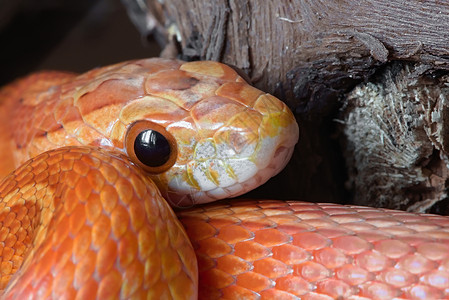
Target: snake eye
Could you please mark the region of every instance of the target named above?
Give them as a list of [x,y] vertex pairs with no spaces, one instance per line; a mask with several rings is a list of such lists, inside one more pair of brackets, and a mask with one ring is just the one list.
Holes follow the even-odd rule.
[[132,160],[146,171],[155,174],[164,172],[167,170],[176,162],[177,152],[176,142],[173,136],[162,126],[150,121],[143,120],[132,123],[126,135],[126,149],[128,154]]

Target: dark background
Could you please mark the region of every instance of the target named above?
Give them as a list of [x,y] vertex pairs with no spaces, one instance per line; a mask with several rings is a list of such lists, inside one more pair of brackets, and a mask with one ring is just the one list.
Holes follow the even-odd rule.
[[155,41],[142,38],[128,17],[125,9],[119,0],[80,0],[76,1],[60,0],[0,0],[0,86],[16,78],[38,70],[63,70],[79,72],[83,72],[92,68],[131,59],[155,56],[159,56],[160,50]]

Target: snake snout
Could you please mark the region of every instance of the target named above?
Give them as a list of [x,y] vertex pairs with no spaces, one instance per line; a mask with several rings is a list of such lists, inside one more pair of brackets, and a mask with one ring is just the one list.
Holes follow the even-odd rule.
[[194,146],[192,160],[188,162],[183,170],[179,167],[177,176],[171,176],[176,179],[169,182],[170,191],[166,196],[171,203],[176,206],[189,206],[194,204],[211,202],[220,199],[239,196],[263,184],[269,179],[279,173],[286,165],[291,157],[299,136],[298,126],[293,115],[284,103],[270,95],[266,94],[260,96],[253,108],[248,108],[233,116],[210,137],[201,139]]

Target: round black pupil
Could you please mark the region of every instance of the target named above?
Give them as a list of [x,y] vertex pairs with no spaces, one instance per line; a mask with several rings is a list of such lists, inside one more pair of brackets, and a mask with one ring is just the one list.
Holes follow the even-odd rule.
[[138,134],[134,143],[134,150],[135,154],[140,161],[142,163],[150,167],[157,167],[162,165],[167,162],[170,156],[170,146],[167,140],[163,135],[156,131],[150,129],[141,132]]

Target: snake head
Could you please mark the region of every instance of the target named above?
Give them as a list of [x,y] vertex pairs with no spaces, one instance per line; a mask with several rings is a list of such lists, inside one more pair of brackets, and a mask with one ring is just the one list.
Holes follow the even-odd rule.
[[[162,168],[155,171],[146,169],[159,188],[165,198],[174,206],[184,206],[237,196],[247,192],[262,184],[282,170],[290,158],[299,135],[298,126],[293,115],[286,105],[278,99],[251,86],[231,68],[221,63],[203,62],[181,63],[178,68],[161,71],[145,78],[145,96],[130,103],[123,109],[121,113],[140,111],[139,117],[133,116],[132,121],[128,118],[125,123],[131,124],[154,123],[161,127],[159,131],[166,139],[165,145],[167,161],[174,157],[167,166],[161,161]],[[128,134],[127,151],[136,160],[134,149],[137,134]]]
[[[99,129],[107,139],[95,143],[112,145],[117,149],[127,153],[133,162],[142,167],[158,186],[164,197],[174,206],[187,206],[240,195],[259,186],[278,173],[290,159],[299,134],[298,126],[293,115],[286,105],[276,98],[251,86],[232,68],[221,63],[208,61],[190,62],[154,58],[128,62],[92,71],[81,76],[77,81],[82,81],[86,78],[94,78],[87,86],[76,90],[77,95],[75,102],[88,126]],[[153,149],[146,154],[145,147],[149,145]]]

